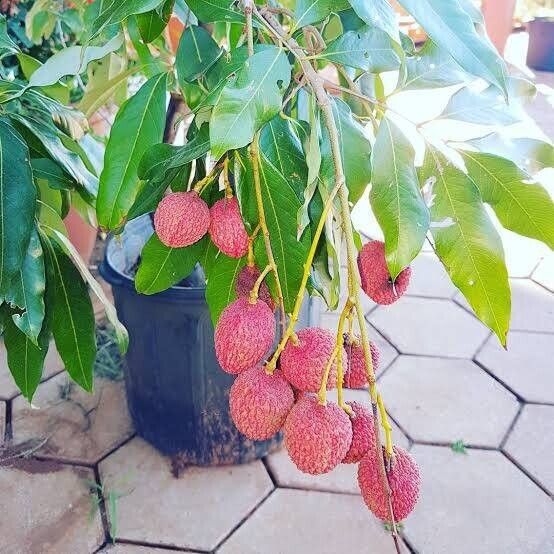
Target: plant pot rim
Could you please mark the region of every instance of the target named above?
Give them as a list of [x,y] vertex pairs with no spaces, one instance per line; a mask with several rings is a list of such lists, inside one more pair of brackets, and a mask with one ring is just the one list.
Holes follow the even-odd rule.
[[546,23],[554,23],[554,13],[553,15],[538,16],[532,17],[534,18],[529,21],[529,23],[537,22]]

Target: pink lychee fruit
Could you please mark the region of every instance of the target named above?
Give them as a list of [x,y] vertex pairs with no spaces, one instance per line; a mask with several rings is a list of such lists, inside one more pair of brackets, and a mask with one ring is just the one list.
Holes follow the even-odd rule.
[[294,403],[294,394],[291,386],[282,376],[279,370],[275,371],[272,375],[268,374],[263,366],[256,366],[241,373],[234,382],[230,391],[229,400],[231,416],[238,430],[252,440],[265,440],[276,434],[282,427]]
[[[418,500],[420,485],[420,476],[418,466],[410,455],[403,449],[399,447],[394,447],[394,455],[391,461],[392,466],[387,475],[391,491],[392,510],[396,521],[404,520],[412,511]],[[384,521],[390,521],[388,497],[382,483],[379,465],[375,453],[370,451],[360,462],[358,470],[358,482],[364,501],[375,516]]]
[[[235,290],[238,297],[248,297],[254,286],[256,281],[260,275],[260,270],[255,266],[250,266],[246,265],[238,274],[235,285]],[[270,293],[267,283],[263,280],[258,291],[260,300],[264,301],[270,308],[273,312],[275,309],[275,303]]]
[[202,238],[208,230],[210,222],[209,208],[205,201],[195,191],[171,193],[164,197],[157,207],[154,216],[154,224],[155,230],[161,242],[168,247],[179,248],[193,244]]
[[290,457],[301,472],[315,475],[329,472],[341,462],[349,449],[352,439],[352,427],[349,416],[336,404],[328,401],[326,405],[320,405],[316,396],[306,394],[299,399],[290,412],[285,422],[284,431],[284,443]]
[[[367,371],[364,353],[360,338],[356,336],[348,338],[345,344],[345,350],[347,354],[348,363],[344,378],[344,386],[348,388],[355,389],[366,387],[368,383]],[[370,341],[370,349],[374,372],[377,372],[379,365],[380,357],[380,353],[376,345]]]
[[379,241],[371,241],[364,245],[358,256],[358,265],[360,273],[362,290],[375,302],[382,305],[391,304],[398,300],[405,292],[409,283],[411,272],[411,268],[407,267],[401,271],[393,283],[386,263],[385,254],[385,246],[383,242]]
[[359,462],[368,452],[370,448],[375,450],[375,443],[376,439],[375,432],[375,421],[371,409],[358,402],[353,401],[346,403],[352,408],[353,414],[351,417],[352,431],[352,441],[348,451],[342,462],[347,464]]
[[276,322],[273,313],[266,303],[258,299],[255,303],[250,302],[248,298],[239,298],[224,309],[215,328],[215,348],[217,358],[223,370],[231,374],[237,374],[258,364],[262,359],[274,342]]
[[225,197],[217,201],[210,209],[210,220],[209,233],[213,243],[225,254],[233,258],[242,258],[248,251],[248,243],[249,239],[240,211],[238,202],[236,197],[229,198]]
[[[335,341],[331,332],[325,329],[317,327],[311,327],[300,330],[297,334],[297,344],[291,338],[287,343],[280,357],[280,366],[286,379],[297,389],[308,392],[317,392],[321,385],[327,363],[335,347]],[[326,387],[330,389],[336,387],[336,363],[332,364]],[[346,360],[346,356],[343,352],[343,360]]]

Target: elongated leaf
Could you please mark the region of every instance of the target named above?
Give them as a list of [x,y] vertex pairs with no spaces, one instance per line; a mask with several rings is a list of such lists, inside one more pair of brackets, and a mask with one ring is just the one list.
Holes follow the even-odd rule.
[[372,156],[373,176],[370,196],[372,209],[384,234],[386,259],[391,277],[395,279],[402,270],[407,267],[419,252],[424,242],[429,225],[429,211],[419,190],[419,182],[414,163],[415,154],[412,145],[402,132],[388,117],[384,117],[380,124],[375,143]]
[[136,16],[137,23],[141,37],[146,44],[152,42],[157,38],[158,38],[168,24],[173,8],[175,1],[173,0],[162,0],[162,4],[156,9],[154,9]]
[[93,22],[90,39],[91,40],[100,34],[107,26],[121,22],[130,16],[144,13],[154,9],[160,5],[165,0],[126,0],[122,1],[114,0],[108,0],[101,3],[101,11]]
[[187,4],[199,21],[206,23],[219,21],[234,22],[240,22],[244,21],[244,17],[242,13],[235,8],[236,4],[235,0],[188,0]]
[[32,158],[31,164],[34,180],[41,179],[47,181],[50,187],[56,189],[70,189],[74,187],[75,183],[53,160],[46,158]]
[[447,225],[432,228],[436,251],[452,281],[461,291],[481,321],[493,330],[502,344],[506,345],[506,336],[509,324],[511,304],[507,270],[504,261],[504,254],[501,240],[485,209],[479,191],[471,179],[436,150],[428,150],[425,162],[420,173],[420,182],[429,185],[433,183],[434,202],[431,211],[432,221],[451,223]]
[[413,90],[437,88],[449,86],[464,82],[467,78],[459,66],[454,60],[448,51],[438,46],[432,40],[427,40],[422,48],[412,56],[406,59],[406,71],[403,82],[400,88],[403,90]]
[[118,229],[124,224],[129,210],[133,204],[138,191],[137,169],[141,158],[148,148],[162,141],[166,107],[166,92],[167,74],[161,74],[147,81],[135,95],[125,102],[118,112],[112,128],[106,149],[104,167],[100,176],[98,197],[96,206],[99,225],[106,229]]
[[27,146],[18,132],[6,119],[0,118],[0,303],[8,291],[12,281],[17,275],[22,265],[30,238],[35,208],[36,192],[32,178],[32,171],[29,161],[30,155]]
[[461,7],[457,1],[432,0],[399,0],[399,2],[416,20],[425,30],[433,41],[442,49],[449,52],[462,68],[471,74],[482,78],[495,86],[507,96],[506,72],[505,65],[489,41],[478,34],[475,28],[473,20]]
[[38,346],[38,337],[41,330],[45,312],[44,299],[45,281],[44,257],[37,230],[32,229],[28,248],[20,270],[13,279],[9,292],[6,296],[6,301],[24,310],[24,314],[14,314],[12,317],[15,324],[34,344]]
[[212,113],[210,124],[210,140],[213,157],[217,159],[230,149],[237,149],[250,143],[256,131],[280,111],[283,91],[289,86],[291,75],[291,68],[285,53],[277,47],[271,47],[253,55],[239,72],[235,80],[224,87]]
[[217,44],[212,37],[204,28],[197,26],[188,26],[181,36],[176,55],[175,64],[178,80],[180,85],[196,80],[199,76],[203,75],[209,70],[222,54],[222,50]]
[[336,13],[351,8],[347,0],[297,0],[295,10],[296,28],[300,28],[304,26],[319,22],[325,19],[332,13]]
[[400,58],[392,47],[390,37],[383,31],[374,27],[365,26],[358,30],[347,32],[330,43],[327,48],[317,57],[328,59],[332,61],[368,72],[377,73],[395,70],[400,66]]
[[511,161],[491,154],[487,154],[471,152],[463,152],[462,154],[470,177],[477,186],[481,194],[483,201],[490,204],[503,226],[519,234],[542,241],[554,250],[554,204],[548,192],[539,184],[531,180],[528,174]]
[[[42,92],[46,95],[51,97],[63,104],[69,104],[70,100],[70,93],[69,88],[64,84],[59,82],[42,88]],[[26,79],[30,79],[34,72],[43,65],[40,61],[27,54],[20,52],[17,56],[21,69]]]
[[12,40],[9,36],[7,32],[7,24],[5,16],[0,15],[0,60],[6,56],[16,54],[19,52],[19,48]]
[[141,260],[135,281],[136,290],[142,294],[154,294],[165,290],[178,283],[192,272],[206,249],[207,238],[205,237],[192,245],[182,248],[173,248],[165,246],[154,233],[144,247],[141,254]]
[[364,0],[349,0],[350,4],[356,13],[366,24],[371,25],[387,33],[391,39],[400,44],[397,20],[394,10],[387,0],[374,0],[370,1]]

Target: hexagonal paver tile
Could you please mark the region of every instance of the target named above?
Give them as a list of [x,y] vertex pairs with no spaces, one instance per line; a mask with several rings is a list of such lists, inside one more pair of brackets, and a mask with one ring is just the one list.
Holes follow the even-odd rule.
[[335,554],[339,552],[352,553],[368,552],[383,554],[395,552],[392,540],[384,530],[382,525],[370,514],[359,496],[295,490],[277,489],[256,511],[224,544],[218,551],[218,554],[293,554],[302,553]]
[[493,451],[468,450],[466,455],[456,453],[448,448],[432,446],[415,445],[411,452],[421,469],[422,487],[418,504],[405,523],[404,532],[411,545],[419,553],[446,554],[536,554],[554,551],[554,505],[550,498],[501,453]]
[[512,307],[511,330],[517,330],[547,332],[554,333],[554,295],[539,285],[529,280],[512,280],[511,284],[512,288]]
[[491,336],[475,359],[525,400],[535,402],[554,402],[554,383],[552,367],[554,356],[554,337],[549,334],[514,331],[509,333],[507,343],[507,351],[502,347],[496,337]]
[[544,258],[533,273],[532,278],[534,281],[553,292],[554,292],[554,253],[551,253],[550,255]]
[[552,494],[554,494],[554,465],[553,461],[554,445],[554,406],[526,405],[523,409],[504,447],[505,451]]
[[6,411],[6,403],[2,401],[0,401],[0,446],[4,441],[5,433]]
[[413,440],[436,443],[452,443],[459,440],[472,445],[498,447],[517,413],[519,405],[515,397],[484,371],[469,360],[400,356],[379,382],[385,406]]
[[175,552],[174,550],[170,550],[166,549],[153,547],[149,546],[142,546],[131,544],[112,544],[114,545],[109,545],[103,548],[100,552],[104,553],[115,554],[142,554],[159,553],[159,554],[171,552]]
[[[19,390],[14,381],[7,364],[7,353],[2,339],[0,342],[0,400],[9,400],[19,394]],[[49,350],[46,357],[43,372],[43,380],[44,380],[60,372],[65,368],[60,358],[53,342],[51,342]]]
[[428,297],[445,298],[451,298],[455,293],[457,289],[453,284],[441,263],[434,253],[420,253],[411,265],[412,269],[410,283],[406,293],[407,295]]
[[99,467],[102,484],[107,491],[121,492],[117,505],[117,538],[159,545],[205,550],[213,550],[233,529],[274,487],[261,461],[238,466],[224,466],[208,468],[190,467],[177,479],[172,476],[169,460],[163,457],[142,439],[135,438],[101,462]]
[[0,549],[5,554],[37,553],[46,554],[63,554],[86,553],[94,551],[105,541],[99,511],[91,512],[92,499],[89,482],[94,480],[93,470],[64,466],[51,462],[43,462],[19,459],[12,467],[0,467],[0,511],[2,518],[0,525],[2,539]]
[[488,330],[479,322],[459,306],[450,300],[446,300],[406,297],[402,298],[391,306],[382,306],[373,311],[369,317],[370,322],[394,345],[403,353],[457,357],[472,357],[488,335]]
[[39,454],[45,457],[85,464],[95,463],[114,448],[129,438],[134,433],[127,407],[123,382],[115,382],[104,379],[96,379],[94,394],[90,395],[68,380],[67,374],[61,374],[39,385],[31,407],[26,399],[20,396],[14,400],[12,408],[12,426],[14,442],[18,443],[42,437],[49,438]]

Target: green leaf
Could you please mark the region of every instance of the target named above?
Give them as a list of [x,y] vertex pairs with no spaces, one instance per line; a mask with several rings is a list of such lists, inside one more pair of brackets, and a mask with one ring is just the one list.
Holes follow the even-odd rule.
[[29,81],[29,87],[42,87],[55,84],[65,76],[82,74],[90,62],[101,58],[121,47],[123,43],[123,35],[119,34],[103,46],[72,46],[62,49],[51,57],[40,67],[34,71]]
[[207,241],[206,237],[188,247],[180,248],[174,248],[164,245],[155,234],[148,240],[141,253],[141,261],[135,279],[135,286],[137,291],[142,294],[154,294],[165,290],[178,283],[192,272],[206,248]]
[[387,33],[391,39],[400,44],[397,20],[394,10],[387,0],[349,0],[350,4],[358,16],[367,24],[375,27]]
[[210,140],[213,157],[217,159],[230,149],[237,149],[250,143],[256,131],[278,113],[281,107],[283,91],[289,86],[291,75],[291,68],[284,51],[273,46],[255,54],[247,61],[234,80],[224,87],[212,113],[210,124]]
[[480,191],[483,201],[491,205],[502,225],[506,228],[519,234],[542,241],[554,250],[554,204],[548,192],[539,184],[531,180],[528,174],[511,161],[504,158],[489,154],[464,151],[462,155],[469,175]]
[[37,185],[39,197],[37,200],[37,218],[40,224],[46,227],[55,229],[64,234],[68,234],[62,219],[63,207],[63,201],[61,191],[50,188],[47,181],[42,180],[38,180]]
[[93,367],[96,354],[95,321],[93,309],[87,287],[78,271],[69,258],[53,240],[42,233],[42,242],[46,255],[48,271],[47,289],[52,299],[52,305],[48,307],[52,312],[52,331],[57,349],[67,371],[73,380],[90,393],[93,387]]
[[429,211],[420,192],[418,178],[414,163],[415,153],[410,141],[388,117],[384,117],[381,121],[374,146],[372,158],[373,173],[370,197],[372,209],[384,234],[386,262],[393,281],[403,269],[408,266],[420,251],[425,239],[429,224]]
[[6,119],[0,118],[0,269],[0,303],[9,289],[13,278],[17,276],[25,257],[30,238],[35,210],[36,192],[33,182],[29,151],[22,137]]
[[332,61],[368,72],[377,73],[395,70],[400,66],[400,59],[392,47],[390,37],[383,31],[374,27],[365,26],[358,30],[347,32],[332,42],[328,46],[318,57],[328,59]]
[[237,22],[241,22],[245,20],[243,14],[233,8],[236,4],[235,0],[188,0],[187,4],[196,16],[200,22],[208,23],[218,21]]
[[137,171],[140,159],[150,146],[160,142],[163,136],[166,106],[166,94],[167,74],[160,74],[146,81],[139,91],[123,104],[116,116],[106,148],[104,167],[100,176],[98,197],[96,205],[99,225],[106,229],[118,229],[124,224],[129,210],[133,204],[138,191],[138,182]]
[[554,146],[550,143],[537,139],[529,138],[511,138],[498,133],[491,133],[483,137],[469,140],[466,143],[482,151],[509,159],[525,170],[532,174],[540,171],[546,168],[554,167]]
[[141,37],[146,44],[152,42],[157,38],[158,38],[168,24],[173,8],[174,0],[162,0],[163,4],[156,9],[140,14],[136,16],[137,23]]
[[204,28],[197,26],[188,26],[181,36],[176,54],[175,65],[177,76],[180,86],[186,83],[194,81],[207,72],[216,62],[223,53],[222,49],[218,45]]
[[453,282],[461,291],[480,320],[495,332],[501,343],[505,345],[510,318],[511,302],[507,271],[501,239],[487,213],[478,189],[469,177],[437,151],[429,149],[423,166],[420,173],[420,182],[432,189],[435,196],[431,211],[432,221],[441,223],[431,227],[437,253]]
[[433,41],[443,50],[450,53],[462,68],[471,74],[482,78],[507,94],[506,71],[505,65],[488,39],[479,35],[470,16],[462,9],[458,1],[430,0],[397,0],[406,9],[425,30]]
[[20,271],[13,278],[9,292],[6,296],[6,301],[24,310],[24,314],[14,314],[12,317],[15,324],[29,339],[33,343],[37,345],[38,337],[41,330],[45,312],[44,302],[45,280],[44,257],[37,230],[33,229],[31,233],[29,244]]
[[432,40],[427,40],[422,48],[412,56],[406,58],[406,71],[403,82],[399,88],[403,90],[414,90],[438,88],[449,86],[464,82],[467,78],[459,66],[454,60],[448,51],[438,46]]
[[0,60],[6,56],[16,54],[20,51],[18,46],[12,41],[7,32],[7,25],[5,16],[0,15]]
[[51,188],[67,190],[74,187],[75,183],[53,160],[46,158],[32,158],[31,163],[33,177],[35,180],[40,179],[47,181]]
[[325,19],[330,15],[351,8],[347,0],[299,0],[296,2],[295,15],[296,23],[294,28],[300,28],[304,26],[319,22]]
[[[349,200],[355,204],[361,197],[371,179],[371,144],[364,128],[353,117],[349,106],[341,100],[334,98],[332,102],[333,111],[339,134],[340,144],[346,182],[349,192]],[[326,129],[322,129],[321,154],[322,158],[320,174],[329,192],[334,186],[335,182],[333,161],[331,151],[331,147]]]
[[[59,82],[43,88],[41,92],[57,100],[63,104],[70,104],[70,93],[69,88],[64,84]],[[34,72],[43,65],[40,61],[27,54],[19,52],[17,56],[21,69],[26,79],[30,79]]]

